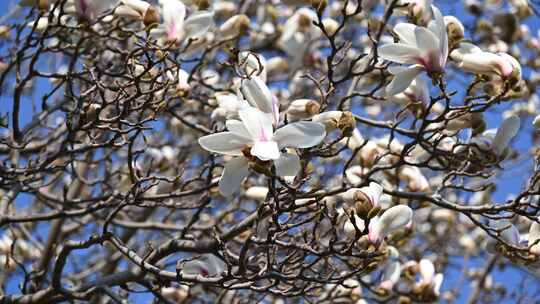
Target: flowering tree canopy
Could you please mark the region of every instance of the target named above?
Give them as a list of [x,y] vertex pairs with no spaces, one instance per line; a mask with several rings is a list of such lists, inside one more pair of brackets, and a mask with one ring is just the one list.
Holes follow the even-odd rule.
[[359,0],[13,0],[0,20],[0,303],[413,303],[432,302],[473,303],[512,302],[531,303],[540,301],[540,122],[538,88],[540,84],[540,1],[526,0],[501,1]]

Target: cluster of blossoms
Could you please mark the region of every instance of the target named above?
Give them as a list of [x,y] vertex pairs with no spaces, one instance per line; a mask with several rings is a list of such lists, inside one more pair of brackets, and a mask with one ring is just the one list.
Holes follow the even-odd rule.
[[[0,56],[0,88],[14,86],[9,113],[0,115],[0,229],[9,226],[0,239],[1,286],[24,275],[22,296],[10,298],[20,302],[92,299],[102,293],[116,299],[120,293],[142,287],[167,304],[203,300],[227,303],[257,300],[275,304],[286,298],[322,303],[421,302],[454,301],[460,294],[450,277],[455,255],[464,260],[489,261],[484,269],[462,270],[474,290],[469,302],[475,303],[481,293],[498,293],[490,275],[494,264],[505,261],[534,270],[540,265],[540,192],[539,149],[532,147],[523,154],[523,130],[530,131],[533,144],[540,139],[539,100],[534,91],[540,83],[540,55],[540,41],[523,22],[535,12],[526,1],[464,1],[463,6],[476,18],[473,32],[456,16],[444,15],[448,8],[431,0],[363,1],[290,0],[255,1],[159,0],[21,0],[18,5],[31,8],[23,26],[0,28],[0,40],[15,45]],[[48,85],[52,88],[41,97],[41,112],[26,126],[20,118],[20,106],[27,100],[40,99],[28,93]],[[497,198],[514,186],[507,177],[523,167],[525,154],[533,165],[524,186],[499,204]],[[69,256],[99,244],[104,245],[89,255],[87,269],[65,267]],[[34,197],[36,210],[19,205],[19,193]],[[54,219],[45,242],[37,222]],[[0,302],[7,299],[0,288]],[[79,241],[90,232],[97,235]],[[488,21],[483,14],[497,17]]]

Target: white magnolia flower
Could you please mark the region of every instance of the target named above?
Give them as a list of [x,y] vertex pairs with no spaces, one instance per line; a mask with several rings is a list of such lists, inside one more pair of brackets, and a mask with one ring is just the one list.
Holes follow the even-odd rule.
[[261,161],[273,161],[278,176],[294,176],[300,168],[300,159],[295,153],[282,153],[283,148],[307,148],[317,145],[322,141],[326,134],[323,124],[311,122],[298,122],[289,124],[274,131],[272,120],[268,115],[255,108],[247,107],[239,111],[240,120],[228,120],[226,124],[228,131],[204,136],[199,139],[199,144],[208,151],[225,155],[238,156],[227,163],[219,183],[220,192],[227,197],[235,192],[248,174],[248,160],[243,153],[249,153],[248,157],[254,156]]
[[407,206],[403,205],[397,205],[386,210],[380,217],[376,217],[371,220],[369,226],[369,232],[368,237],[369,241],[375,244],[379,243],[385,236],[394,231],[402,228],[408,225],[412,221],[413,212],[411,208]]
[[420,282],[417,284],[423,288],[427,288],[431,290],[435,296],[439,296],[440,292],[440,287],[441,287],[444,276],[442,273],[436,273],[435,268],[433,264],[430,260],[426,259],[422,259],[419,263],[420,277]]
[[533,222],[530,227],[528,238],[528,242],[529,250],[532,253],[536,255],[540,255],[540,224],[537,222]]
[[247,101],[254,107],[267,114],[270,116],[274,125],[277,125],[279,118],[279,106],[277,100],[270,90],[259,76],[254,76],[243,80],[241,89],[242,93]]
[[429,88],[426,81],[420,76],[417,76],[410,84],[407,89],[395,95],[388,96],[388,100],[397,104],[404,106],[408,106],[415,103],[428,104],[430,100]]
[[75,8],[77,15],[89,21],[93,21],[94,20],[106,11],[114,7],[118,1],[116,0],[73,0]]
[[448,55],[448,39],[443,17],[438,9],[434,6],[432,6],[434,17],[427,28],[408,23],[402,23],[395,25],[394,30],[399,37],[400,43],[391,43],[381,46],[378,50],[379,57],[394,62],[402,64],[412,64],[408,67],[398,66],[389,67],[389,72],[395,75],[393,79],[386,89],[388,94],[393,95],[400,93],[407,88],[416,76],[425,70],[428,74],[435,73],[441,73],[445,67]]
[[383,267],[381,281],[379,285],[379,289],[380,288],[387,291],[391,291],[400,278],[402,270],[402,266],[398,259],[399,257],[399,253],[397,249],[392,246],[388,246],[389,254],[389,258]]
[[521,78],[521,67],[518,61],[513,57],[505,53],[493,53],[484,51],[471,43],[466,42],[462,42],[457,49],[453,50],[450,55],[450,58],[456,62],[458,67],[463,70],[472,73],[486,75],[497,75],[504,78],[510,77]]
[[511,140],[516,136],[520,126],[520,121],[519,117],[515,116],[510,116],[504,120],[499,128],[495,130],[495,129],[486,130],[480,137],[476,137],[472,138],[470,142],[477,145],[480,149],[485,150],[490,150],[494,152],[496,156],[501,156],[505,150],[508,146]]
[[185,40],[202,36],[208,31],[213,24],[214,13],[210,11],[198,11],[186,18],[186,6],[179,0],[160,0],[162,14],[163,16],[163,23],[155,33],[163,34],[168,42],[174,42],[179,43]]
[[236,95],[231,93],[225,93],[221,94],[216,94],[216,100],[219,106],[211,113],[211,118],[219,120],[222,119],[238,119],[238,111],[243,108],[249,107],[249,103],[247,101],[240,98]]
[[205,254],[198,259],[189,261],[184,264],[181,270],[182,274],[190,274],[201,275],[207,277],[213,277],[217,276],[226,271],[226,264],[219,258],[212,254]]
[[144,22],[144,24],[148,25],[159,22],[159,15],[156,9],[149,3],[145,1],[139,0],[120,0],[122,5],[118,6],[114,11],[115,15],[130,18],[136,19]]

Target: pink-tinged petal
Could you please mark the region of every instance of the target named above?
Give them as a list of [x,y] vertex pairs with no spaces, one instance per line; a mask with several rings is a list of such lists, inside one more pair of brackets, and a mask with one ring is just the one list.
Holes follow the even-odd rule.
[[198,141],[202,148],[208,151],[220,154],[231,155],[242,155],[241,150],[247,145],[251,143],[250,140],[231,132],[220,132],[222,133],[213,134],[201,137]]
[[492,143],[492,149],[496,155],[501,155],[506,148],[509,144],[512,139],[516,136],[519,130],[520,126],[520,121],[519,117],[515,116],[511,116],[506,118],[498,129],[494,139]]
[[226,163],[221,177],[219,181],[219,190],[222,195],[226,197],[230,196],[234,193],[238,191],[244,179],[248,176],[249,172],[248,167],[248,162],[246,158],[242,156],[230,160]]
[[250,153],[254,156],[255,156],[261,160],[265,161],[270,160],[275,160],[279,158],[280,157],[280,153],[279,148],[277,142],[271,141],[256,141],[252,148],[251,149]]
[[279,143],[280,148],[288,147],[299,148],[307,148],[312,147],[320,143],[326,135],[325,127],[322,123],[301,121],[289,124],[277,130],[274,135],[273,140]]
[[231,119],[226,121],[226,126],[229,131],[235,134],[245,138],[249,140],[251,140],[251,136],[250,134],[242,122],[238,120]]
[[249,103],[253,106],[266,113],[274,113],[274,98],[269,89],[259,76],[254,75],[249,79],[247,79],[242,82],[242,92]]
[[279,176],[295,176],[301,168],[300,160],[297,154],[289,153],[282,153],[278,159],[274,161],[274,165],[276,169],[276,174]]
[[238,113],[243,124],[245,128],[249,133],[254,141],[268,141],[272,140],[273,132],[273,127],[272,118],[268,115],[255,108],[251,107],[241,108]]
[[186,38],[194,38],[199,37],[205,34],[213,24],[214,13],[210,11],[200,11],[193,14],[186,19],[183,26],[183,29],[186,35]]
[[382,186],[377,183],[373,182],[371,182],[368,187],[364,187],[360,189],[370,200],[373,206],[377,206],[381,195],[382,195],[383,191],[383,190]]
[[415,29],[417,26],[413,24],[409,23],[399,23],[393,28],[394,32],[398,35],[400,43],[407,44],[412,46],[416,46]]
[[182,1],[174,0],[162,0],[160,1],[162,9],[163,21],[166,28],[171,30],[178,34],[181,32],[186,14],[186,10],[185,6]]
[[400,262],[398,261],[392,261],[390,260],[385,267],[382,278],[383,282],[382,280],[380,287],[385,289],[387,290],[391,290],[396,283],[398,282],[401,275],[401,271],[402,271]]
[[376,217],[372,219],[371,219],[370,223],[368,227],[368,240],[372,243],[377,245],[383,236],[381,236],[381,232],[380,217]]
[[212,277],[216,276],[220,274],[226,270],[226,265],[223,261],[212,254],[205,254],[198,259],[186,262],[181,269],[182,273],[189,274],[193,274]]
[[379,237],[382,238],[388,234],[398,229],[406,227],[412,219],[413,213],[412,209],[410,207],[403,205],[397,205],[387,210],[383,213],[379,219],[378,224]]
[[424,69],[421,65],[415,65],[403,70],[396,74],[395,74],[394,78],[387,87],[386,90],[387,94],[391,96],[398,94],[406,90],[412,82]]
[[380,58],[390,61],[403,64],[415,64],[420,63],[419,59],[421,55],[421,51],[417,48],[413,46],[401,43],[392,43],[381,46],[378,50],[378,54]]
[[436,35],[425,27],[415,27],[415,34],[416,44],[419,50],[421,50],[422,56],[426,62],[430,58],[429,55],[433,53],[440,53],[439,46],[439,41]]

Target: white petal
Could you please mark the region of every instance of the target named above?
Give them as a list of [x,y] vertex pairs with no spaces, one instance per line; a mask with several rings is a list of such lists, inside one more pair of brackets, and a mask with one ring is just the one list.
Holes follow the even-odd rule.
[[444,274],[442,273],[437,273],[434,278],[433,281],[433,294],[434,292],[435,296],[439,296],[440,294],[440,289],[442,285],[444,278]]
[[509,144],[512,139],[516,136],[519,130],[520,125],[520,121],[519,117],[515,116],[511,116],[506,118],[498,129],[494,139],[492,143],[492,147],[496,155],[500,155]]
[[430,285],[435,275],[435,268],[433,264],[430,260],[426,259],[422,259],[419,264],[420,272],[422,279],[423,282]]
[[244,80],[242,84],[242,91],[249,103],[253,106],[266,113],[273,113],[273,96],[269,89],[259,76],[254,75],[249,79]]
[[373,206],[377,206],[381,195],[383,193],[383,189],[382,186],[377,183],[373,182],[371,182],[368,187],[364,187],[360,189],[366,196],[368,196]]
[[280,153],[279,148],[277,142],[273,141],[256,141],[250,151],[253,156],[255,156],[264,161],[269,160],[275,160],[279,158],[280,157]]
[[412,209],[410,207],[403,205],[397,205],[385,211],[382,215],[379,220],[381,238],[393,231],[404,227],[411,221],[413,213]]
[[273,140],[279,143],[280,148],[288,147],[299,148],[308,148],[319,144],[324,138],[326,134],[325,127],[323,124],[314,122],[308,122],[302,121],[289,124],[277,130],[274,135]]
[[300,160],[297,154],[291,153],[282,153],[278,159],[274,161],[274,165],[276,169],[276,174],[279,176],[295,176],[301,168]]
[[251,140],[251,136],[249,132],[247,130],[242,122],[238,120],[231,119],[226,121],[226,126],[229,131],[235,134],[245,138],[249,140]]
[[248,166],[248,162],[246,158],[242,156],[233,159],[227,162],[224,169],[221,177],[219,181],[219,190],[222,195],[228,197],[230,196],[239,189],[242,182],[249,174]]
[[255,108],[251,107],[247,107],[242,109],[238,112],[246,130],[248,131],[254,141],[268,141],[272,139],[273,131],[272,118],[268,115]]
[[392,286],[396,284],[398,281],[400,277],[401,273],[401,264],[397,261],[390,261],[386,266],[384,271],[383,273],[382,280],[383,282],[388,281]]
[[533,222],[530,227],[529,231],[528,242],[528,246],[530,246],[536,243],[536,244],[540,244],[540,242],[537,243],[536,241],[540,239],[540,224],[537,222]]
[[415,37],[417,46],[425,56],[433,52],[438,52],[439,48],[439,42],[437,36],[431,31],[424,27],[415,27]]
[[416,40],[414,32],[415,32],[416,25],[408,23],[398,23],[394,28],[394,32],[398,35],[400,44],[401,43],[407,44],[409,45],[416,46]]
[[441,65],[442,67],[446,63],[446,59],[448,56],[449,49],[448,48],[448,40],[446,28],[444,21],[444,19],[439,9],[432,5],[432,9],[438,33],[434,33],[437,35],[440,45],[439,47],[442,55],[441,60],[442,58]]
[[200,11],[193,14],[186,19],[184,25],[184,29],[187,38],[192,38],[201,36],[205,34],[213,24],[213,19],[214,13],[210,11]]
[[174,0],[160,0],[160,2],[162,9],[163,22],[167,27],[175,25],[181,29],[182,28],[186,13],[186,8],[182,1]]
[[245,146],[252,142],[245,138],[231,132],[220,132],[222,133],[213,134],[201,137],[198,141],[202,148],[208,151],[221,154],[230,155],[242,155],[241,151]]
[[378,50],[378,54],[380,58],[394,62],[398,63],[407,64],[412,64],[419,63],[419,60],[421,53],[419,49],[413,46],[401,43],[392,43],[381,46]]
[[412,82],[418,75],[419,73],[423,71],[423,67],[418,65],[414,65],[396,74],[393,79],[387,87],[386,90],[387,94],[391,96],[398,94],[406,90]]

